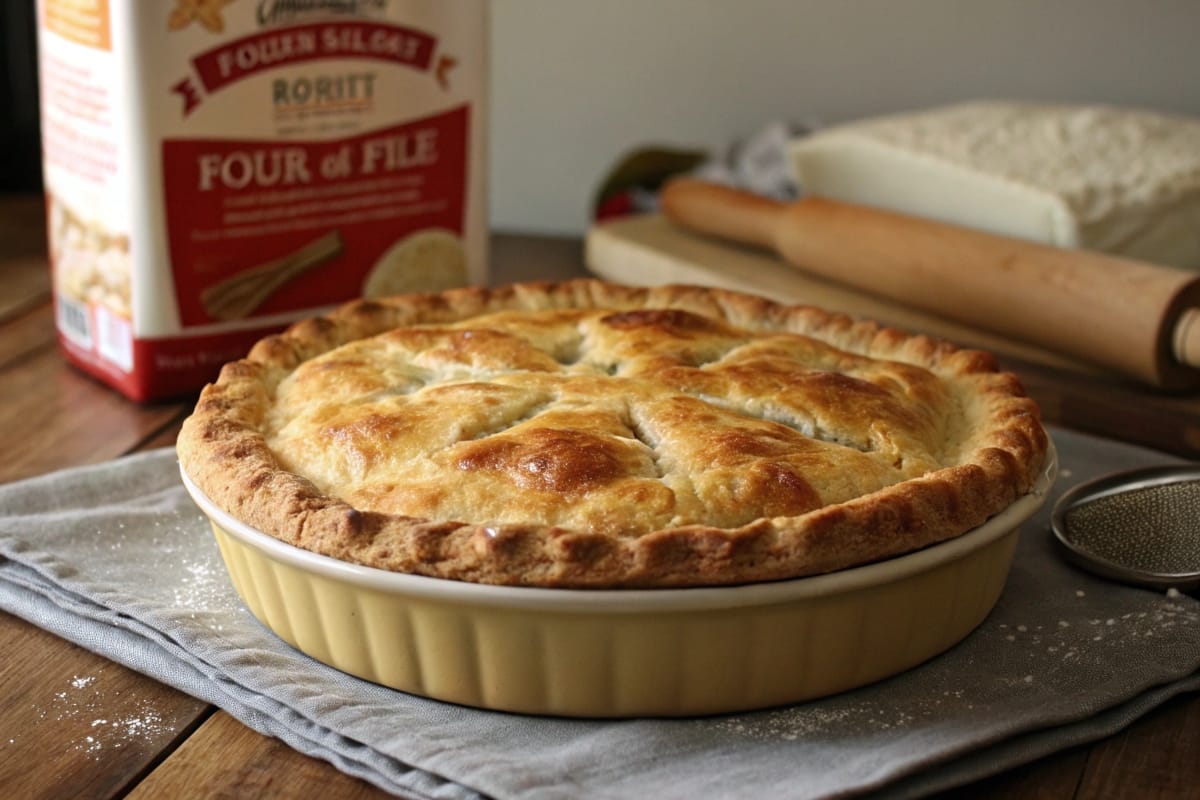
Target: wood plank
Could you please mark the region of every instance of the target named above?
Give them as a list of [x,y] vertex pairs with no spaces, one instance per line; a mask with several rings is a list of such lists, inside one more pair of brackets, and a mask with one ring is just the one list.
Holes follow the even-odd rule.
[[178,415],[183,406],[179,403],[141,406],[131,403],[112,390],[85,376],[66,363],[55,349],[43,349],[0,371],[0,391],[4,399],[0,406],[0,451],[6,455],[0,462],[0,483],[46,472],[66,466],[105,461],[129,451]]
[[1175,800],[1179,798],[1200,797],[1200,692],[1167,704],[1134,724],[1122,734],[1100,742],[1094,747],[1077,796],[1078,800]]
[[57,349],[55,325],[51,306],[46,302],[4,321],[0,341],[0,371],[14,362],[40,350]]
[[47,244],[45,200],[43,194],[0,194],[0,236],[6,256],[28,256],[46,252]]
[[4,256],[0,261],[0,284],[5,288],[0,294],[0,322],[10,319],[48,300],[50,295],[50,273],[48,265],[44,202],[40,195],[0,197],[0,240]]
[[1193,395],[1173,395],[1126,382],[1122,383],[1081,375],[1064,380],[1062,374],[1044,366],[1002,358],[1001,365],[1019,375],[1028,394],[1038,402],[1046,421],[1084,432],[1137,444],[1192,459],[1200,458],[1200,398]]
[[7,798],[115,798],[157,762],[161,753],[187,734],[209,713],[208,705],[70,643],[6,613],[0,612],[0,686],[4,687],[3,708],[0,712],[0,783]]
[[1088,757],[1088,747],[1079,747],[962,787],[933,795],[933,800],[1059,800],[1072,797],[1081,779]]
[[5,289],[0,295],[0,322],[13,318],[39,305],[47,303],[50,298],[50,276],[47,261],[41,255],[22,258],[7,257],[0,262],[0,283]]
[[393,797],[368,783],[340,772],[329,763],[300,754],[279,740],[264,736],[243,725],[225,712],[217,712],[211,717],[127,796],[131,800],[155,800],[162,798],[194,796],[211,797],[242,797],[266,800],[312,797],[324,800],[365,800]]
[[170,421],[160,430],[138,445],[137,451],[142,451],[165,447],[170,447],[174,446],[184,419],[191,412],[191,403],[185,403],[186,408],[181,409],[176,417]]

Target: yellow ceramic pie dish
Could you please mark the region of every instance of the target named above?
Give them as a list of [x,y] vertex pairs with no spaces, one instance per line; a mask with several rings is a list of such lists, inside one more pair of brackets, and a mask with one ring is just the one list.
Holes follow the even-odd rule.
[[575,590],[485,585],[397,573],[343,562],[292,546],[241,523],[214,505],[184,474],[184,485],[211,522],[234,587],[257,618],[291,646],[342,671],[413,694],[482,708],[539,714],[599,717],[701,715],[794,703],[865,685],[916,666],[956,644],[984,620],[1004,588],[1021,526],[1043,503],[1057,471],[1053,448],[1033,489],[980,527],[943,543],[889,560],[814,577],[730,587],[642,590]]

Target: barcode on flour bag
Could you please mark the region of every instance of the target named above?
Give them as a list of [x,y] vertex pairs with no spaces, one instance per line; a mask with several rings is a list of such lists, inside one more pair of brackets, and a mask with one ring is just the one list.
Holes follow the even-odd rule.
[[60,332],[78,346],[89,350],[93,343],[88,306],[70,299],[64,296],[59,296],[56,306],[56,317],[57,327]]
[[293,3],[276,0],[171,0],[167,2],[44,0],[38,4],[40,80],[48,232],[60,343],[68,359],[139,401],[194,392],[261,336],[354,298],[485,283],[487,235],[483,180],[486,167],[487,0],[377,0],[355,3]]

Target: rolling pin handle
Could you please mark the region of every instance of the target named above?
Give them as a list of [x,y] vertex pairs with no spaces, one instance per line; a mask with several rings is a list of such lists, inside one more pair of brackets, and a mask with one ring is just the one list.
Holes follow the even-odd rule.
[[1176,360],[1181,364],[1200,369],[1200,308],[1192,308],[1185,311],[1179,316],[1174,329],[1173,352]]
[[662,208],[668,217],[697,231],[746,244],[772,249],[776,247],[776,238],[785,208],[783,203],[742,190],[694,178],[680,177],[670,181],[662,188],[659,198]]

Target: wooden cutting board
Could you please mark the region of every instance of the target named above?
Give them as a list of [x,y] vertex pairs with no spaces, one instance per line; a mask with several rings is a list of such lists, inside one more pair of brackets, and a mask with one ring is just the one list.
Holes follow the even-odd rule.
[[588,269],[598,276],[616,282],[642,286],[669,283],[687,283],[756,293],[778,301],[812,305],[878,321],[907,331],[926,333],[969,347],[985,349],[995,353],[1084,374],[1105,375],[1104,371],[1051,351],[974,328],[802,272],[771,253],[720,241],[683,230],[659,214],[623,218],[592,227],[585,239],[585,258]]
[[1189,457],[1200,459],[1200,396],[1167,393],[1046,350],[896,304],[888,300],[806,274],[770,254],[708,238],[679,229],[660,215],[621,218],[592,228],[585,238],[585,263],[590,272],[602,278],[631,285],[690,283],[757,293],[779,301],[809,304],[877,321],[909,331],[926,333],[966,346],[995,352],[1004,368],[1016,371],[1048,422]]

